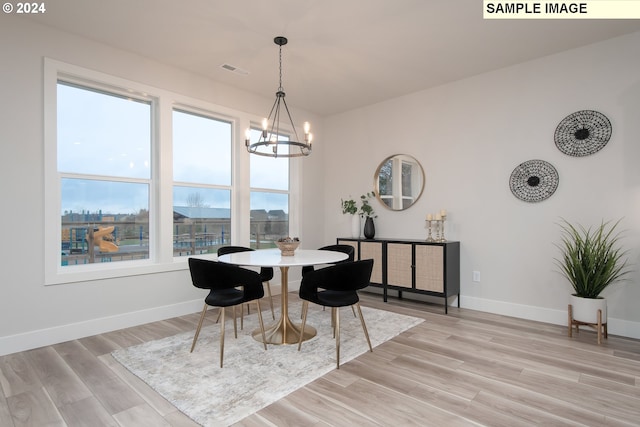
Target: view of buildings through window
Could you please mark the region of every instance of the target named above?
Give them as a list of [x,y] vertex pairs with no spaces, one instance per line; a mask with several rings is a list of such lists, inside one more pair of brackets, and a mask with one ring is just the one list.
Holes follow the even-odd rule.
[[57,165],[60,178],[61,234],[61,265],[73,265],[118,260],[149,258],[149,199],[151,180],[151,102],[99,91],[59,81],[57,101]]
[[[152,178],[154,141],[153,104],[151,100],[59,81],[57,85],[57,154],[61,193],[61,262],[63,266],[150,258],[150,247],[155,238],[150,222],[151,196],[156,189]],[[233,192],[242,190],[233,187],[233,123],[210,114],[185,108],[172,110],[173,218],[173,255],[177,257],[216,252],[219,246],[232,244],[231,216],[243,214],[231,210]],[[250,212],[244,214],[250,217],[250,246],[256,248],[275,247],[274,241],[289,234],[289,159],[250,156]],[[258,139],[260,130],[253,130],[252,138]]]

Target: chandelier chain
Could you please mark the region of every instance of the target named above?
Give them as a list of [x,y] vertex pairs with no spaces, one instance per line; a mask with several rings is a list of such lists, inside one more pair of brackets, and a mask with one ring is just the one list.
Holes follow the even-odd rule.
[[282,46],[279,46],[279,86],[278,91],[283,91],[282,82]]

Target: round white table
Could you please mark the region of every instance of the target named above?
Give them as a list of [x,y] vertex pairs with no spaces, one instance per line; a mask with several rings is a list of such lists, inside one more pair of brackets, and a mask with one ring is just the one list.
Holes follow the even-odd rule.
[[[219,256],[218,261],[235,265],[280,268],[281,274],[281,314],[276,323],[265,330],[266,341],[270,344],[297,344],[301,333],[303,334],[303,340],[307,340],[316,335],[316,329],[306,324],[304,331],[301,331],[301,324],[294,324],[289,317],[288,310],[288,271],[290,267],[336,263],[349,258],[346,254],[341,252],[322,250],[313,250],[297,249],[292,256],[282,256],[280,250],[276,248],[232,253]],[[259,328],[251,334],[255,339],[262,342],[262,336]]]

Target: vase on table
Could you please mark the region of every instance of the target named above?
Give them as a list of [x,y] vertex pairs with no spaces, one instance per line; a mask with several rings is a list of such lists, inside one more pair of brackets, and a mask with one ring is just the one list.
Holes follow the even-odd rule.
[[352,219],[351,230],[352,238],[360,238],[360,219],[359,215],[355,214],[352,215]]
[[373,239],[375,236],[375,226],[372,217],[367,217],[365,221],[364,230],[364,235],[366,239]]

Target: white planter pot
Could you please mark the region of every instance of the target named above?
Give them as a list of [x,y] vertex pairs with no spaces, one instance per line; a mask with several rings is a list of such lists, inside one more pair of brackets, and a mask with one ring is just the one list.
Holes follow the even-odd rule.
[[352,238],[360,238],[361,226],[360,216],[356,214],[354,214],[353,216],[352,214],[352,219],[351,230]]
[[573,319],[579,321],[587,323],[596,324],[598,323],[598,310],[602,310],[602,324],[607,324],[607,308],[606,299],[601,297],[595,299],[578,297],[574,295],[570,295],[570,303],[572,306],[572,315]]

